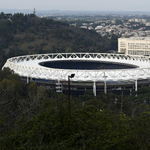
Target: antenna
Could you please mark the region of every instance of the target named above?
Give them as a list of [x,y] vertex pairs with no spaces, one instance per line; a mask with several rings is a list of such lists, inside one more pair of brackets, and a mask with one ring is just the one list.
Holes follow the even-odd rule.
[[35,16],[36,12],[35,7],[33,13]]

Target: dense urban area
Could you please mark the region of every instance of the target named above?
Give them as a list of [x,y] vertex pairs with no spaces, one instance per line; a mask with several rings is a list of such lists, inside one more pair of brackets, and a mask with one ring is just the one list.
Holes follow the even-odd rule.
[[[25,150],[29,149],[38,150],[62,150],[66,149],[75,150],[89,150],[93,149],[98,150],[126,150],[130,149],[145,150],[150,149],[150,92],[150,88],[144,86],[137,91],[131,92],[130,95],[126,95],[122,92],[121,96],[113,93],[101,93],[94,97],[93,93],[87,92],[79,96],[71,96],[71,101],[69,105],[67,95],[56,93],[55,88],[51,90],[43,86],[39,86],[35,83],[24,83],[19,76],[6,67],[4,70],[0,70],[0,150]],[[38,17],[34,14],[24,14],[20,13],[12,14],[6,14],[2,12],[0,14],[0,66],[2,67],[8,58],[15,56],[40,53],[77,52],[116,52],[118,48],[118,37],[143,36],[149,36],[150,30],[150,16],[146,15],[141,16],[137,15],[127,16],[102,15],[94,16],[73,16],[66,17],[59,15],[54,15]]]
[[93,15],[85,16],[87,15],[79,16],[65,16],[61,15],[41,16],[41,18],[45,17],[48,18],[52,18],[56,20],[63,21],[67,22],[68,23],[72,26],[90,30],[93,30],[98,33],[103,37],[105,36],[110,39],[112,38],[112,35],[115,35],[119,37],[129,37],[136,36],[134,37],[143,36],[150,36],[150,16],[146,15],[108,15],[102,14],[104,15]]

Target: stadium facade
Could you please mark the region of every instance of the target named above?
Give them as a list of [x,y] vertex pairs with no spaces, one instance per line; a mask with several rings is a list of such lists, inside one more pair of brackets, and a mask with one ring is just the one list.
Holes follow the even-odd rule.
[[8,59],[3,68],[7,67],[9,68],[19,75],[28,82],[36,82],[42,84],[42,83],[49,87],[53,87],[57,84],[61,83],[63,87],[63,92],[67,91],[68,77],[73,74],[76,75],[71,80],[71,88],[72,92],[79,92],[90,91],[92,90],[95,96],[102,91],[106,93],[109,91],[119,91],[117,90],[124,91],[137,91],[139,86],[148,85],[149,87],[150,81],[149,83],[150,75],[150,57],[146,56],[136,56],[120,54],[98,53],[54,53],[50,54],[41,54],[20,56],[11,58]]

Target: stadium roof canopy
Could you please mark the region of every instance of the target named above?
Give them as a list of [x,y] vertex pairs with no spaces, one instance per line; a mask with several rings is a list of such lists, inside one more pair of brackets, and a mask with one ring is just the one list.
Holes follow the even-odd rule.
[[[23,77],[26,77],[42,79],[56,80],[63,81],[68,80],[68,76],[73,73],[76,76],[71,80],[76,81],[94,81],[92,82],[108,80],[109,81],[125,81],[129,80],[148,79],[150,78],[150,58],[146,56],[135,56],[119,54],[103,53],[54,53],[50,54],[44,54],[28,55],[15,57],[8,59],[4,66],[2,68],[7,67],[14,71],[16,73]],[[67,61],[68,63],[72,61],[75,63],[84,62],[89,65],[92,63],[100,63],[117,65],[124,66],[128,66],[125,68],[121,68],[117,69],[109,67],[110,68],[104,69],[100,67],[91,69],[78,67],[72,68],[51,67],[45,67],[43,64],[46,62],[60,62]]]

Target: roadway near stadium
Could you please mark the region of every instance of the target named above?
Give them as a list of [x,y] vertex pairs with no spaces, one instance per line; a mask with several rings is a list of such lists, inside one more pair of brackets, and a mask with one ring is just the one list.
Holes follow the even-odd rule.
[[61,83],[63,87],[63,91],[67,90],[68,79],[71,79],[71,90],[75,92],[91,91],[91,89],[96,97],[96,93],[103,91],[106,93],[109,91],[118,91],[116,90],[125,91],[137,91],[139,87],[150,84],[150,57],[146,56],[134,56],[121,54],[103,53],[53,53],[51,54],[44,54],[28,55],[9,58],[3,67],[3,68],[7,67],[14,71],[17,74],[24,78],[27,82],[31,81],[32,82],[42,83],[48,86],[53,87],[57,83]]

